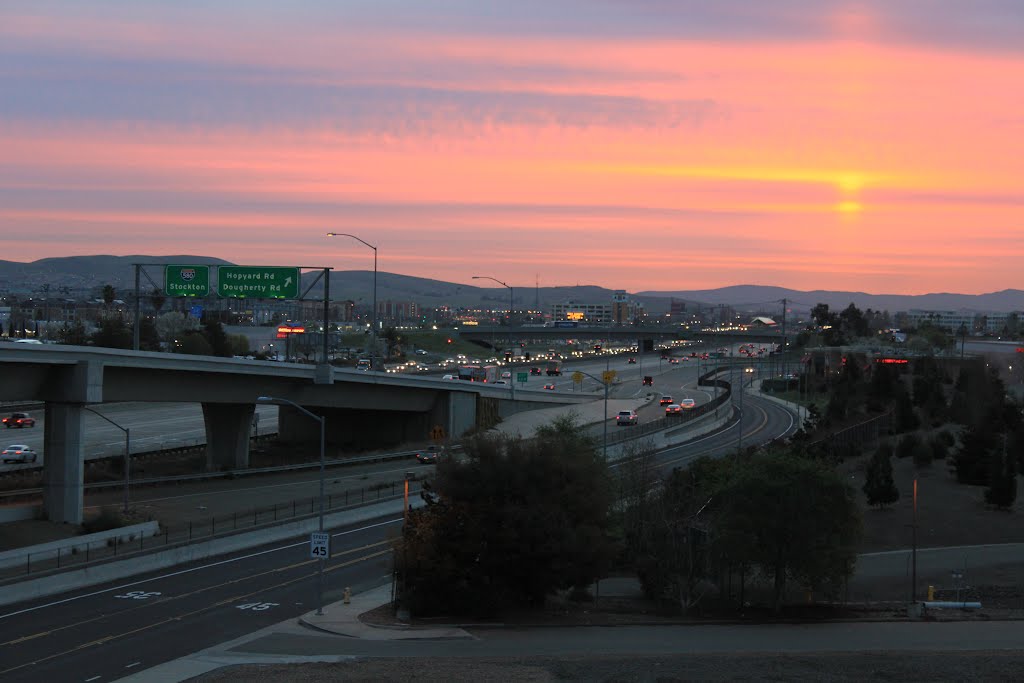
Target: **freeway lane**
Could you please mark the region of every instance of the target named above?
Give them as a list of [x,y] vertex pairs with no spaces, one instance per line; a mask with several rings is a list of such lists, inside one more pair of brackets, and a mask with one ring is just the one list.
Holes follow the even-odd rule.
[[[0,680],[7,681],[110,681],[302,614],[315,608],[317,561],[310,560],[307,535],[194,565],[150,574],[104,586],[69,593],[62,596],[9,606],[0,616]],[[345,585],[357,590],[377,585],[390,576],[391,556],[389,537],[400,529],[401,517],[387,516],[375,521],[332,530],[333,555],[325,569],[325,604],[341,599]]]
[[[89,406],[130,431],[132,453],[137,453],[177,447],[204,444],[206,440],[203,414],[200,403],[110,403]],[[124,454],[125,433],[92,413],[85,412],[84,424],[85,460]],[[0,465],[0,472],[28,467],[38,467],[46,460],[43,447],[45,418],[43,409],[29,412],[37,421],[35,428],[21,429],[4,429],[0,432],[1,448],[10,443],[25,443],[41,454],[35,465]],[[256,428],[260,434],[277,431],[278,407],[274,405],[258,405],[255,410],[259,418]]]

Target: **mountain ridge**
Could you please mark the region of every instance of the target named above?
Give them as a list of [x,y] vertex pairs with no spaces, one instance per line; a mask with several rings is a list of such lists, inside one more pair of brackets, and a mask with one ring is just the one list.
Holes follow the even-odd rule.
[[[807,311],[816,304],[824,303],[835,309],[845,308],[851,303],[862,309],[870,308],[892,312],[914,309],[989,312],[1024,311],[1024,290],[1008,289],[976,295],[947,292],[916,295],[882,294],[828,290],[801,290],[769,285],[741,284],[712,289],[690,290],[647,290],[629,294],[656,315],[667,312],[673,299],[686,303],[687,311],[725,305],[744,311],[781,314],[782,299],[786,299],[789,311]],[[110,284],[121,293],[135,288],[133,263],[234,265],[224,259],[191,255],[131,255],[127,256],[95,255],[88,256],[51,257],[32,262],[0,261],[0,293],[39,294],[48,290],[52,296],[60,295],[65,288],[79,294]],[[502,308],[508,301],[508,290],[502,287],[485,287],[378,271],[377,276],[377,301],[413,301],[424,307],[442,306]],[[609,301],[616,290],[595,285],[542,287],[513,287],[514,306],[518,309],[533,309],[538,302],[542,309],[553,303],[571,300],[589,303]],[[373,270],[331,271],[330,282],[332,299],[351,299],[362,305],[369,304],[373,296]],[[313,283],[320,273],[310,270],[301,276],[308,299],[322,295],[322,283]],[[154,266],[145,270],[155,284],[162,285],[162,276]],[[142,288],[148,291],[153,283],[143,277]]]

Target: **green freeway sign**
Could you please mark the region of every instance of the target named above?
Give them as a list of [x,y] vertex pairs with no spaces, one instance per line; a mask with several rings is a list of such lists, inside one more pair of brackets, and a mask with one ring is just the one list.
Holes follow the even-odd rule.
[[269,298],[294,299],[298,298],[299,280],[299,268],[293,267],[219,266],[218,273],[217,294],[226,297]]
[[164,290],[167,296],[204,297],[209,294],[209,265],[165,265],[165,277]]
[[526,383],[528,380],[528,373],[524,372],[517,372],[516,378],[519,383]]

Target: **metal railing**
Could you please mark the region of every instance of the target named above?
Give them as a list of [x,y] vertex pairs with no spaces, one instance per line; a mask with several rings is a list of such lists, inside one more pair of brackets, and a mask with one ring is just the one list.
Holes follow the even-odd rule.
[[[244,531],[259,529],[286,521],[317,516],[319,498],[315,496],[192,521],[175,525],[162,525],[158,535],[131,537],[126,541],[115,537],[108,540],[76,544],[74,548],[52,549],[26,553],[18,564],[0,568],[0,583],[22,580],[27,576],[49,573],[106,562],[115,559],[213,539]],[[326,512],[341,511],[404,497],[404,479],[333,493],[325,496],[324,507]],[[410,481],[410,495],[419,494],[422,488],[417,479]]]

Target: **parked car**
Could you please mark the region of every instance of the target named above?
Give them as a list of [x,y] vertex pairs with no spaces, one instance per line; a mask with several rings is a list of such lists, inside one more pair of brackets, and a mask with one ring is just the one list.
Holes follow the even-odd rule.
[[32,448],[24,444],[14,444],[9,446],[0,452],[0,460],[4,463],[13,463],[18,462],[22,463],[31,462],[36,462],[38,455]]
[[431,445],[419,451],[416,454],[417,461],[421,464],[436,464],[440,458],[444,455],[444,446]]
[[666,406],[665,412],[666,416],[680,414],[682,413],[682,409],[680,405],[672,403]]
[[8,417],[4,417],[2,422],[6,428],[15,428],[34,427],[35,421],[28,413],[22,412],[15,412]]
[[696,403],[694,399],[690,398],[686,398],[681,400],[679,404],[682,409],[687,410],[692,409],[696,407]]
[[620,426],[624,425],[629,426],[636,425],[638,422],[638,416],[636,412],[632,410],[628,410],[624,411],[620,411],[616,417],[616,424]]
[[663,406],[668,405],[674,403],[673,398],[668,395],[663,395],[660,399],[659,404]]

